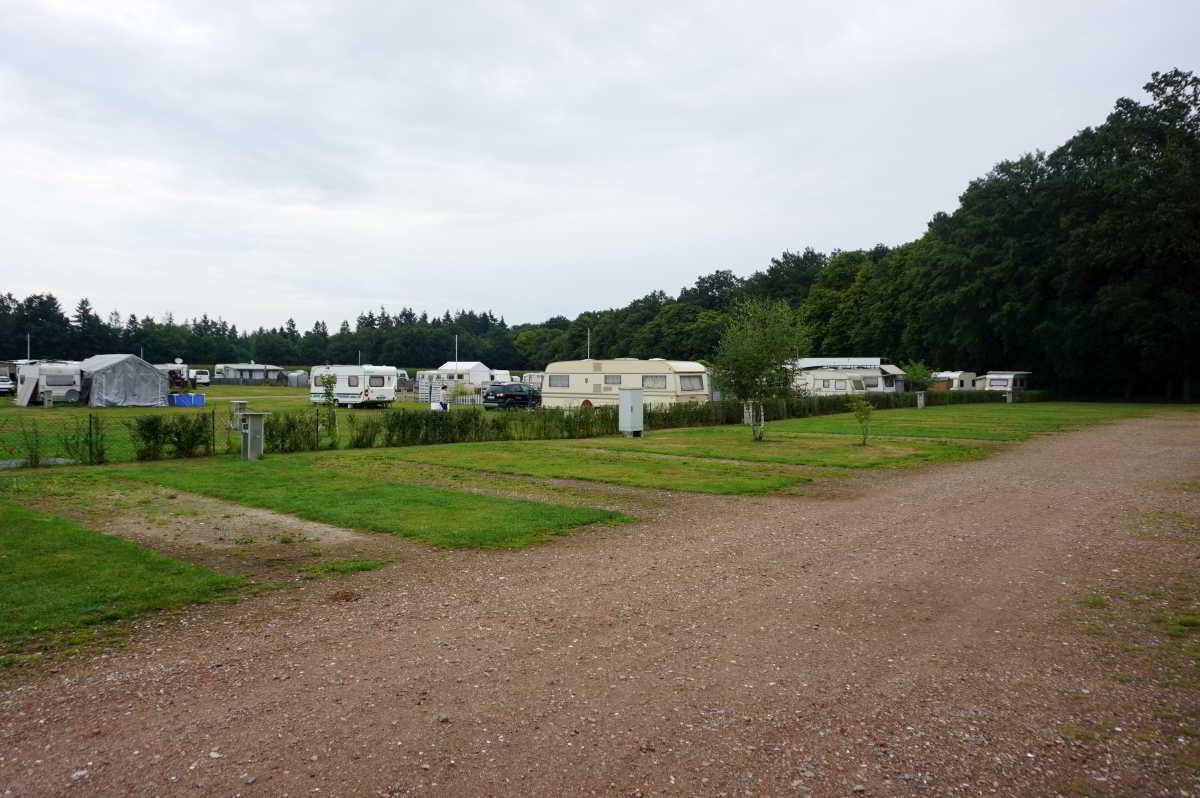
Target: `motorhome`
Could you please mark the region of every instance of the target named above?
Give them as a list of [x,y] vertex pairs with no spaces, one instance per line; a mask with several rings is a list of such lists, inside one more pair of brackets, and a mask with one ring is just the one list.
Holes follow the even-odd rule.
[[329,375],[334,377],[334,397],[337,404],[345,407],[389,404],[396,399],[397,369],[391,366],[357,365],[327,365],[312,367],[310,374],[310,401],[322,405],[326,400],[324,377]]
[[702,364],[688,361],[674,361],[657,358],[645,360],[633,358],[618,358],[609,360],[590,359],[554,362],[546,367],[542,393],[542,407],[567,408],[618,404],[621,387],[638,387],[643,389],[643,404],[666,406],[681,402],[705,402],[709,400],[710,384],[708,371]]
[[17,372],[15,405],[22,406],[39,403],[47,393],[54,401],[74,402],[79,400],[82,394],[82,371],[78,362],[72,361],[32,361],[18,365]]
[[1010,391],[1027,389],[1029,380],[1033,372],[1025,371],[993,371],[976,377],[974,381],[975,390]]

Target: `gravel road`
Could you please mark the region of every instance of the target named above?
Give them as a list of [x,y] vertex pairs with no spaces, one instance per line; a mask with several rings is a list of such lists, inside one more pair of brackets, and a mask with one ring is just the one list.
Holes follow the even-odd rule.
[[[1030,441],[982,461],[855,477],[838,498],[763,498],[657,494],[656,509],[634,524],[585,532],[516,552],[440,552],[413,545],[406,559],[379,571],[138,623],[127,650],[69,661],[0,693],[0,795],[488,796],[597,795],[762,796],[813,795],[1200,795],[1200,778],[1185,759],[1195,741],[1173,733],[1174,723],[1199,727],[1195,675],[1179,675],[1151,623],[1118,635],[1081,622],[1081,596],[1150,589],[1197,571],[1197,538],[1185,521],[1200,516],[1200,494],[1179,487],[1200,474],[1200,422],[1181,414],[1118,423]],[[1148,534],[1138,519],[1172,518],[1174,534]],[[1124,620],[1104,615],[1111,631]]]

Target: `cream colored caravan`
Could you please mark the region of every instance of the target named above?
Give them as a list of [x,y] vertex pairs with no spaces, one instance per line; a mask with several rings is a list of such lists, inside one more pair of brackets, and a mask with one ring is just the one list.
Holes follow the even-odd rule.
[[547,366],[542,387],[542,407],[558,408],[618,404],[620,388],[640,387],[643,391],[643,403],[649,405],[670,405],[680,402],[707,402],[710,394],[709,376],[705,366],[695,362],[654,359],[617,358],[610,360],[593,359],[555,362]]

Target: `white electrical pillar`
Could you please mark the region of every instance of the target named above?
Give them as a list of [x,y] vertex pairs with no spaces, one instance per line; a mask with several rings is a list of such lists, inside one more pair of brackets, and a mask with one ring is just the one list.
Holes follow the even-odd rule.
[[639,387],[619,388],[619,430],[625,437],[641,437],[643,433],[643,389]]

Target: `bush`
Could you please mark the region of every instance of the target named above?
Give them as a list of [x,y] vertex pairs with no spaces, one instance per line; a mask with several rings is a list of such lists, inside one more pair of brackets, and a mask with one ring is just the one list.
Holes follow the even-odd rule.
[[383,424],[381,420],[374,418],[360,419],[351,414],[348,418],[350,430],[350,448],[373,448],[383,429]]
[[136,459],[144,461],[161,459],[170,436],[167,426],[168,416],[154,415],[139,416],[126,423],[135,452]]
[[173,457],[186,458],[195,457],[201,449],[207,456],[212,454],[211,428],[212,417],[206,413],[173,416],[165,424],[165,435],[172,448]]
[[265,417],[264,430],[264,450],[269,453],[285,453],[316,450],[320,445],[320,412],[297,411],[291,412],[274,413]]
[[62,447],[69,458],[83,464],[104,464],[107,460],[106,432],[103,418],[94,414],[89,414],[86,420],[77,416],[70,417],[69,424],[60,433]]

